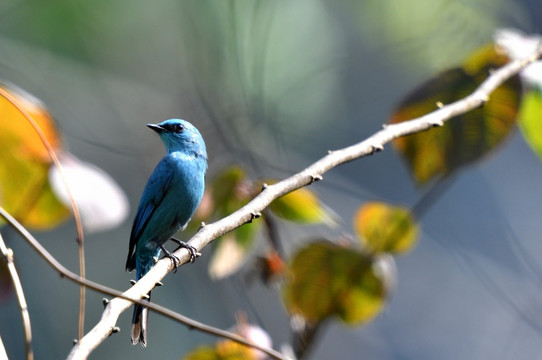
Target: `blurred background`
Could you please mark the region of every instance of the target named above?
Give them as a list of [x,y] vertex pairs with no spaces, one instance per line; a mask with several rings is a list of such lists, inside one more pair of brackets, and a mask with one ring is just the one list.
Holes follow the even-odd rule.
[[[165,151],[157,136],[144,126],[170,118],[183,118],[198,126],[208,146],[210,179],[227,165],[242,164],[251,178],[284,178],[306,167],[329,151],[351,145],[378,131],[407,92],[442,69],[460,64],[474,49],[491,42],[497,28],[513,27],[528,33],[542,32],[542,4],[539,0],[295,1],[80,1],[76,0],[38,1],[3,0],[0,4],[0,80],[13,82],[42,100],[55,118],[65,147],[78,158],[97,165],[111,175],[129,196],[130,217],[115,229],[86,235],[87,278],[123,291],[134,275],[124,272],[131,222],[146,179]],[[530,359],[542,357],[542,242],[542,191],[542,165],[517,131],[500,148],[482,161],[463,170],[420,220],[423,236],[412,252],[396,258],[398,282],[383,313],[365,326],[349,327],[333,321],[320,336],[309,359],[354,358],[375,359],[507,359]],[[249,320],[268,331],[276,348],[289,340],[289,327],[278,289],[244,282],[249,266],[229,278],[212,282],[207,270],[212,244],[198,261],[163,279],[165,285],[153,293],[153,301],[200,321],[225,329],[235,324],[235,313],[243,309]],[[352,216],[363,202],[377,199],[412,207],[423,194],[415,185],[400,157],[388,145],[383,153],[338,167],[310,188],[342,219],[338,229],[281,224],[279,231],[288,252],[307,238],[323,231],[335,236],[352,233]],[[77,334],[78,286],[61,278],[11,230],[1,230],[13,251],[28,302],[37,359],[65,359]],[[201,344],[213,344],[216,339],[151,313],[148,348],[131,347],[129,337],[131,310],[119,318],[120,333],[109,337],[90,358],[177,359]],[[72,219],[54,230],[33,232],[40,242],[69,269],[78,270],[75,224]],[[24,358],[22,327],[15,297],[11,291],[0,299],[0,334],[11,359]],[[86,332],[97,322],[102,313],[101,294],[87,292]]]

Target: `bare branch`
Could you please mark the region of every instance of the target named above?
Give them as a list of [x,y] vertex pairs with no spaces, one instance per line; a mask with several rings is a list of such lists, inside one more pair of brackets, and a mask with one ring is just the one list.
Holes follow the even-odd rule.
[[[7,247],[0,232],[0,252],[6,262],[8,269],[14,288],[19,304],[22,318],[26,349],[27,360],[33,360],[34,358],[32,343],[32,335],[30,317],[28,311],[27,305],[21,283],[14,262],[14,258],[12,249]],[[0,356],[1,358],[1,351]]]
[[[141,280],[124,293],[81,277],[70,271],[61,264],[14,218],[0,206],[0,217],[4,218],[44,259],[47,263],[63,276],[78,284],[83,285],[89,288],[115,297],[112,301],[103,301],[106,307],[99,324],[90,333],[85,336],[86,341],[81,346],[78,341],[74,348],[78,351],[70,353],[69,358],[82,359],[86,358],[92,350],[113,333],[118,332],[116,321],[120,314],[134,303],[146,306],[156,312],[184,324],[188,327],[197,329],[210,334],[226,338],[259,350],[274,358],[287,360],[288,359],[275,350],[260,346],[236,334],[206,325],[158,305],[141,299],[149,292],[145,288],[151,288],[156,284],[149,284],[150,277],[145,282]],[[171,269],[165,268],[164,275],[173,268],[172,261],[161,262],[161,267],[171,265]],[[190,256],[187,251],[186,258],[181,255],[180,260],[184,263],[188,261]]]

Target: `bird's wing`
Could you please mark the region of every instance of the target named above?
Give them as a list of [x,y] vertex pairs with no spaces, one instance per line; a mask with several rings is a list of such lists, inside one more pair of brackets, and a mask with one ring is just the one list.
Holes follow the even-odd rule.
[[128,256],[126,264],[126,269],[130,271],[135,268],[135,247],[141,235],[146,227],[154,212],[160,205],[167,193],[172,179],[174,176],[174,171],[163,159],[157,166],[148,181],[139,204],[138,210],[133,224],[130,239]]

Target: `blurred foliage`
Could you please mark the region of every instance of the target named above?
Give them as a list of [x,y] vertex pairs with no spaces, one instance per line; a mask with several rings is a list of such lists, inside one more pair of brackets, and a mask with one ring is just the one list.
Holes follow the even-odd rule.
[[540,159],[542,159],[542,90],[533,89],[526,92],[523,96],[519,118],[519,123],[521,131],[527,142]]
[[[417,183],[422,185],[433,179],[449,175],[465,165],[474,162],[495,148],[510,134],[516,121],[520,104],[521,84],[518,76],[514,76],[494,91],[489,99],[483,107],[459,116],[445,123],[444,127],[395,139],[393,145],[405,159]],[[437,103],[448,104],[465,97],[474,91],[487,77],[490,71],[503,65],[508,62],[508,58],[491,45],[482,48],[469,57],[462,67],[448,70],[423,84],[413,91],[399,104],[398,109],[391,117],[390,122],[397,123],[424,115],[436,109]]]
[[[272,202],[269,208],[275,215],[283,219],[301,224],[305,223],[307,224],[324,223],[330,226],[336,225],[336,222],[333,220],[332,215],[321,203],[315,193],[310,190],[306,187],[305,187],[289,193],[279,198]],[[272,184],[277,182],[274,180],[266,179],[263,183]]]
[[83,227],[87,233],[105,231],[115,228],[121,224],[127,217],[130,209],[127,197],[123,190],[110,175],[96,166],[79,159],[67,152],[64,151],[57,155],[62,168],[62,174],[55,165],[49,168],[49,181],[55,195],[65,206],[71,209],[72,203],[66,187],[66,182],[80,213]]
[[374,258],[359,251],[331,243],[325,239],[312,242],[298,251],[291,262],[288,275],[283,294],[286,307],[290,313],[302,315],[309,324],[317,324],[328,318],[335,316],[341,319],[346,324],[357,325],[367,322],[377,315],[384,305],[387,292],[386,281],[374,266]]
[[[51,162],[47,149],[35,129],[17,107],[3,96],[0,96],[0,159],[0,204],[25,226],[38,229],[46,229],[56,226],[70,215],[68,208],[57,199],[50,186],[48,178],[48,173]],[[29,94],[11,84],[10,87],[2,86],[2,90],[6,92],[35,122],[51,146],[56,151],[60,150],[60,138],[49,112],[41,102]]]
[[379,202],[369,202],[361,206],[354,217],[354,228],[365,249],[372,253],[380,253],[384,252],[395,253],[403,253],[411,250],[417,241],[419,230],[414,218],[408,209]]
[[[71,200],[66,189],[64,178],[78,206],[85,230],[92,231],[104,231],[118,226],[128,215],[129,207],[127,198],[123,191],[107,173],[93,165],[83,162],[62,149],[60,135],[49,112],[39,100],[14,85],[1,87],[11,101],[6,96],[0,96],[0,182],[0,204],[25,226],[37,229],[50,229],[58,225],[69,217],[71,208]],[[38,132],[41,132],[64,169],[62,175],[53,162]],[[32,119],[38,129],[31,124]]]
[[[242,207],[252,199],[255,191],[254,184],[247,177],[245,170],[238,166],[231,166],[224,169],[207,185],[202,204],[195,214],[191,223],[193,227],[204,221],[220,219],[232,213]],[[209,267],[209,272],[212,278],[221,278],[230,275],[239,269],[245,261],[246,257],[254,242],[256,236],[263,223],[259,221],[238,228],[215,241],[212,258]]]
[[435,71],[452,66],[479,46],[491,38],[496,28],[502,26],[502,19],[507,18],[519,24],[525,24],[529,17],[524,8],[514,0],[417,0],[395,1],[366,0],[362,1],[343,0],[357,16],[361,35],[365,37],[369,45],[377,49],[387,49],[403,61],[409,59],[412,66]]
[[[288,2],[280,1],[230,1],[212,2],[195,0],[183,2],[180,23],[182,27],[182,57],[192,74],[198,74],[192,81],[205,109],[231,149],[250,147],[252,153],[258,153],[265,158],[268,150],[298,137],[317,133],[336,116],[341,103],[340,92],[340,74],[337,67],[346,52],[338,31],[323,2],[317,1]],[[194,18],[206,26],[194,27]],[[250,136],[246,136],[246,130],[250,128]],[[317,46],[313,39],[318,39]]]
[[257,261],[257,266],[260,271],[260,278],[265,284],[269,284],[277,281],[282,279],[287,268],[287,264],[279,253],[275,250],[271,248],[265,255],[258,258]]
[[232,341],[224,341],[219,343],[216,347],[207,346],[203,346],[196,349],[182,359],[186,360],[255,360],[258,358],[254,355],[254,351],[247,347]]
[[[276,180],[255,181],[249,180],[246,171],[238,165],[233,165],[225,168],[217,174],[207,187],[202,202],[190,224],[192,232],[201,222],[226,217],[246,204],[251,200],[261,191],[263,183],[274,184]],[[236,229],[216,240],[211,261],[209,267],[209,273],[214,279],[226,277],[234,273],[246,262],[248,254],[252,248],[264,223],[267,225],[265,229],[272,246],[276,246],[278,241],[270,228],[275,220],[269,219],[269,214],[266,210],[262,215],[266,219],[252,222]],[[287,194],[274,201],[269,208],[269,212],[282,219],[301,224],[308,224],[323,223],[329,225],[335,224],[331,217],[330,213],[319,200],[316,194],[307,188],[303,188]],[[263,272],[269,263],[264,261],[260,263]]]
[[[230,340],[219,340],[214,347],[206,346],[199,347],[182,358],[185,360],[250,360],[264,360],[269,358],[265,353]],[[248,323],[245,313],[238,314],[238,322],[236,326],[228,330],[247,339],[258,345],[269,348],[273,345],[269,334],[259,327]]]

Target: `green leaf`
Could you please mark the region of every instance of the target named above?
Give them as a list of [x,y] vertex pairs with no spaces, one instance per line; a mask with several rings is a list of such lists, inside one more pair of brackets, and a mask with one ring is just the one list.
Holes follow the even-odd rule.
[[[45,229],[52,228],[68,218],[71,212],[56,197],[51,189],[48,178],[49,168],[52,164],[47,150],[36,131],[22,114],[20,110],[4,97],[0,95],[0,204],[25,226],[37,229]],[[8,88],[2,85],[2,89],[14,99],[18,106],[24,109],[36,123],[55,151],[60,149],[60,139],[51,117],[47,110],[39,101],[23,91],[12,86]]]
[[519,123],[521,131],[526,140],[529,145],[538,156],[538,157],[542,159],[542,92],[539,90],[530,90],[523,96],[519,118]]
[[[251,200],[254,194],[255,185],[247,180],[246,170],[238,166],[229,166],[217,175],[209,187],[200,206],[203,210],[199,209],[192,222],[194,226],[210,218],[222,218],[239,209]],[[254,221],[253,223],[244,225],[216,240],[208,270],[212,278],[219,279],[233,274],[243,265],[258,233],[262,225],[262,221]],[[206,217],[200,217],[203,212]]]
[[415,244],[418,238],[418,227],[413,217],[408,209],[379,202],[369,202],[360,207],[354,218],[354,228],[363,245],[371,252],[376,253],[386,252],[395,253],[403,253],[410,250]]
[[[393,144],[406,161],[417,183],[421,185],[433,179],[451,174],[463,166],[478,160],[492,150],[510,134],[516,121],[519,108],[521,85],[518,77],[514,76],[494,91],[489,100],[483,107],[459,116],[445,123],[444,127],[396,139]],[[392,115],[390,122],[397,123],[424,115],[437,109],[437,103],[448,104],[461,99],[473,92],[487,77],[490,71],[507,63],[508,59],[496,50],[494,46],[482,48],[471,56],[462,67],[448,70],[423,84],[407,96],[400,104],[397,111]]]
[[241,203],[247,202],[249,197],[247,193],[247,189],[250,185],[246,183],[246,174],[245,170],[238,166],[232,166],[224,169],[213,181],[210,187],[213,200],[217,207],[217,210],[223,215],[227,215],[231,212],[235,211]]
[[[321,203],[315,193],[306,188],[301,188],[285,195],[272,202],[269,208],[273,213],[279,217],[289,221],[306,224],[325,223],[330,226],[332,226],[336,224],[331,215]],[[266,183],[271,184],[277,182],[273,180],[266,180]]]
[[377,271],[374,258],[361,252],[334,244],[327,241],[319,241],[310,244],[300,250],[294,257],[290,266],[290,275],[284,289],[284,296],[285,304],[289,312],[302,315],[309,323],[316,324],[334,315],[348,325],[357,325],[367,322],[377,315],[384,306],[387,292],[387,280],[383,272]]

